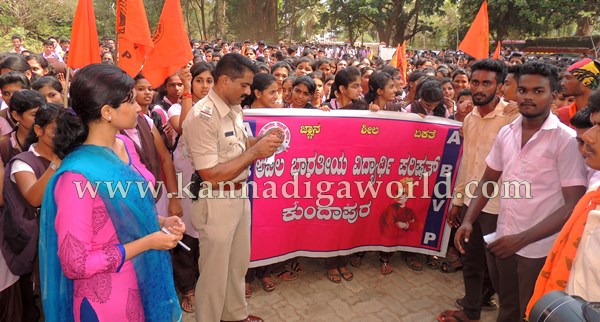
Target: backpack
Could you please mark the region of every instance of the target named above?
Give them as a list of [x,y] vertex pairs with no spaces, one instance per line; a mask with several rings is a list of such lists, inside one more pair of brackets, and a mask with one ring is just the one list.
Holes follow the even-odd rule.
[[19,154],[13,158],[5,168],[4,178],[4,188],[3,192],[4,200],[4,207],[2,207],[0,215],[0,249],[12,274],[20,276],[28,274],[33,271],[34,261],[38,251],[39,220],[40,208],[31,206],[20,192],[17,185],[9,179],[12,166],[16,160],[20,160],[32,167],[37,178],[41,177],[49,166],[51,162],[28,151]]

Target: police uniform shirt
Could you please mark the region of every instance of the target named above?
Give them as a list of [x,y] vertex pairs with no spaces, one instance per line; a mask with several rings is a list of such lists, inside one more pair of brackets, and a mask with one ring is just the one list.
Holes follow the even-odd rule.
[[[211,89],[207,96],[195,104],[186,117],[183,124],[183,137],[195,170],[200,170],[212,168],[219,164],[229,161],[239,156],[246,150],[247,136],[243,122],[243,113],[240,105],[231,106],[227,104]],[[235,182],[245,181],[249,174],[249,168],[247,168],[230,181]]]

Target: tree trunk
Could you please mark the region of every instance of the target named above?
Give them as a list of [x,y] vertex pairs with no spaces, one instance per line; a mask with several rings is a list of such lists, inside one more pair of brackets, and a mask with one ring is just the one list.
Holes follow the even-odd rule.
[[205,11],[205,0],[200,0],[200,6],[202,22],[202,32],[203,40],[207,40],[206,20]]
[[265,8],[265,12],[264,29],[265,27],[263,38],[266,42],[271,43],[278,43],[278,0],[266,0]]
[[214,38],[222,38],[225,32],[225,22],[226,14],[225,16],[226,9],[225,0],[215,0],[214,11]]
[[575,34],[575,36],[590,36],[592,32],[593,28],[593,21],[591,17],[580,17],[577,22],[577,30]]

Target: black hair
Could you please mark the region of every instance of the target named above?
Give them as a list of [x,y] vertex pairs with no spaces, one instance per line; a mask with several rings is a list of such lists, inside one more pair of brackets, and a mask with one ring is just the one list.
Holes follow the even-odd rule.
[[505,63],[498,60],[488,59],[483,59],[475,62],[471,67],[471,76],[476,70],[481,70],[490,72],[494,72],[497,84],[498,85],[503,83],[507,74],[507,68]]
[[316,70],[312,72],[307,75],[313,79],[320,79],[324,85],[325,81],[325,77],[323,72],[319,70]]
[[393,79],[391,75],[385,72],[375,72],[370,76],[368,86],[369,84],[369,89],[364,98],[367,103],[373,103],[379,95],[377,93],[377,89],[384,89],[388,82]]
[[368,72],[369,71],[375,72],[376,70],[373,68],[369,66],[365,66],[360,69],[361,77],[365,75],[364,74]]
[[31,84],[31,89],[38,91],[42,88],[46,86],[49,86],[55,90],[60,93],[62,93],[63,89],[62,85],[59,80],[55,77],[51,76],[43,76],[34,81],[32,85]]
[[451,74],[449,69],[444,67],[438,67],[437,71],[435,72],[442,74],[442,77],[450,79]]
[[11,38],[11,40],[17,39],[21,41],[22,41],[22,37],[20,35],[16,34],[14,34]]
[[302,84],[306,86],[308,90],[308,92],[312,95],[315,93],[316,89],[316,85],[312,78],[308,76],[301,76],[297,78],[296,78],[293,83],[292,88],[296,87],[298,85]]
[[598,88],[591,93],[588,99],[588,103],[587,107],[590,111],[590,113],[595,113],[600,112],[600,88]]
[[49,39],[43,41],[43,46],[54,46],[54,43]]
[[516,77],[514,78],[518,78],[519,72],[521,68],[521,64],[516,64],[518,65],[511,65],[507,67],[507,76],[508,74],[512,74]]
[[255,89],[261,92],[265,90],[275,82],[276,84],[277,80],[273,75],[269,74],[262,73],[258,73],[254,75],[253,81],[251,87],[251,92],[244,100],[241,105],[244,106],[249,106],[256,100]]
[[213,66],[208,63],[203,61],[193,64],[190,68],[190,72],[192,77],[192,81],[197,76],[205,72],[205,71],[209,71],[212,75],[214,73]]
[[257,70],[257,73],[265,73],[270,74],[270,70],[269,66],[265,63],[263,62],[259,62],[258,59],[255,65]]
[[302,57],[302,58],[298,60],[295,66],[294,71],[297,67],[297,66],[301,64],[301,63],[305,63],[305,62],[309,63],[310,66],[313,71],[316,70],[315,65],[315,61],[309,57]]
[[424,80],[417,86],[417,90],[420,98],[428,102],[437,102],[443,100],[443,92],[441,84],[438,79],[428,79],[430,78]]
[[432,62],[431,60],[427,59],[420,58],[416,61],[415,65],[417,69],[418,68],[422,66],[426,63],[428,62]]
[[590,117],[591,113],[590,108],[586,107],[578,111],[570,120],[570,124],[576,128],[577,129],[587,129],[593,127],[593,125],[590,120]]
[[50,66],[48,62],[42,55],[37,54],[33,54],[31,55],[25,57],[25,58],[27,62],[31,61],[32,60],[36,61],[39,64],[42,69],[48,69],[49,72]]
[[44,103],[36,112],[34,122],[32,127],[24,143],[23,148],[26,152],[33,143],[37,143],[39,139],[35,133],[34,126],[37,125],[44,129],[50,124],[58,118],[61,113],[66,113],[66,110],[63,109],[61,105],[53,103]]
[[443,85],[447,83],[451,83],[452,85],[452,80],[450,78],[446,77],[441,77],[443,78],[439,78],[439,81],[441,85]]
[[420,79],[425,76],[426,76],[425,74],[419,71],[415,71],[411,73],[410,73],[407,78],[407,83],[409,86],[409,83],[418,81]]
[[361,74],[357,67],[349,66],[341,70],[336,73],[334,83],[332,86],[330,94],[330,98],[335,98],[335,93],[339,91],[339,86],[343,86],[347,88],[351,82],[352,82],[357,78],[361,78]]
[[33,109],[38,108],[46,103],[45,98],[38,92],[33,90],[26,89],[14,92],[10,99],[9,106],[9,114],[12,114],[13,111],[20,115],[22,115],[26,112]]
[[0,69],[7,68],[17,72],[24,73],[27,71],[31,71],[31,68],[24,56],[16,54],[8,54],[0,63]]
[[522,64],[519,73],[519,78],[524,75],[537,75],[542,76],[548,78],[550,82],[550,86],[552,91],[560,91],[561,88],[560,83],[560,76],[558,68],[548,63],[539,61],[532,61]]
[[458,68],[453,72],[452,73],[451,78],[453,82],[458,75],[463,75],[467,76],[467,79],[470,80],[470,76],[468,72],[464,69],[460,68]]
[[12,72],[5,73],[1,75],[0,76],[0,89],[4,86],[10,84],[16,83],[20,83],[22,87],[22,89],[29,89],[30,87],[30,83],[27,77],[22,73],[15,71],[10,71]]
[[472,96],[472,93],[470,89],[464,89],[460,91],[457,97],[457,100],[456,101],[458,102],[461,96]]
[[252,74],[256,74],[257,71],[255,66],[250,59],[240,54],[236,53],[228,53],[221,58],[216,65],[214,73],[214,77],[216,82],[218,82],[221,76],[227,76],[233,80],[243,77],[244,73],[248,71],[252,73]]
[[282,68],[286,69],[288,72],[288,77],[291,72],[291,68],[290,66],[287,62],[283,61],[278,61],[278,62],[272,65],[271,68],[271,73],[272,73],[276,70]]
[[315,64],[316,70],[319,70],[319,67],[324,64],[330,65],[331,61],[332,60],[325,58],[320,59],[316,60]]
[[428,68],[424,68],[421,72],[426,75],[431,74],[434,76],[438,75],[437,74],[434,68],[432,67],[426,67]]
[[68,43],[70,44],[70,40],[68,39],[62,38],[61,40],[60,38],[59,44]]
[[69,93],[72,101],[72,109],[77,116],[67,113],[62,114],[57,120],[57,130],[53,141],[54,151],[58,157],[62,159],[85,141],[89,131],[89,124],[101,118],[101,109],[105,105],[115,108],[119,107],[123,102],[133,100],[134,80],[121,69],[115,65],[99,64],[91,64],[79,70],[75,75],[72,81]]
[[[394,77],[394,75],[398,75],[400,74],[400,70],[397,68],[390,65],[386,65],[379,71],[387,73],[391,76]],[[421,73],[416,71],[412,73]]]

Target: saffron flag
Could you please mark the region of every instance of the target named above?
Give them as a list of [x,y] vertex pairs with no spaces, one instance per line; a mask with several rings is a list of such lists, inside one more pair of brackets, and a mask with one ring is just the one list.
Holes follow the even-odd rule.
[[92,0],[80,0],[77,6],[73,22],[70,40],[71,42],[67,65],[72,68],[81,68],[90,64],[101,62],[98,37],[97,32],[93,4]]
[[498,41],[497,47],[494,53],[492,58],[496,60],[499,59],[501,52],[501,41]]
[[116,32],[118,40],[118,65],[128,74],[133,77],[137,75],[141,69],[145,58],[151,51],[154,46],[150,32],[145,10],[144,5],[142,0],[117,0],[116,28]]
[[157,87],[163,84],[166,78],[174,74],[191,61],[193,57],[189,39],[185,29],[180,0],[166,0],[157,26],[153,36],[154,49],[150,55],[146,58],[143,69],[143,73],[146,79],[150,82],[152,86]]
[[460,44],[458,48],[462,51],[477,59],[484,59],[489,57],[489,23],[487,5],[487,1],[484,1],[470,28]]
[[402,45],[398,44],[397,49],[392,56],[390,61],[390,65],[397,68],[398,66],[398,56],[400,49],[401,51],[401,46]]
[[408,64],[406,56],[406,41],[403,41],[402,45],[398,47],[397,54],[397,67],[400,71],[400,74],[403,79],[403,80],[406,85],[407,77],[407,72]]

